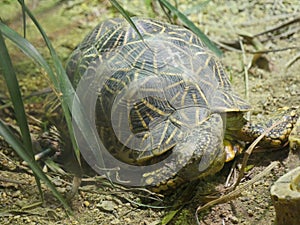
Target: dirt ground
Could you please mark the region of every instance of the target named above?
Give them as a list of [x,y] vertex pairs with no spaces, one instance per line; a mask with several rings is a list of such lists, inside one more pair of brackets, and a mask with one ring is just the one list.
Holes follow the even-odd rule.
[[[260,0],[222,1],[213,0],[200,5],[201,1],[183,1],[178,1],[178,7],[214,41],[218,44],[224,53],[221,60],[231,80],[234,89],[252,105],[250,120],[265,120],[282,107],[300,106],[300,80],[299,76],[300,66],[299,54],[300,46],[300,5],[299,1],[264,1]],[[226,180],[233,163],[226,164],[222,171],[205,181],[199,181],[192,190],[184,192],[184,186],[162,200],[160,196],[151,196],[157,199],[152,201],[145,190],[132,190],[122,187],[113,187],[105,180],[100,177],[85,178],[78,194],[71,201],[74,214],[68,217],[64,210],[48,189],[43,186],[45,194],[45,203],[40,205],[40,197],[33,177],[13,151],[1,138],[0,141],[0,224],[81,224],[128,224],[151,225],[160,224],[177,209],[177,213],[168,224],[196,224],[195,210],[210,198],[213,199],[223,193]],[[228,202],[216,205],[198,214],[201,224],[261,224],[268,225],[274,224],[275,214],[269,191],[273,183],[282,175],[299,164],[299,158],[286,149],[274,152],[262,152],[253,154],[248,163],[249,169],[245,176],[244,182],[249,180],[261,172],[273,161],[280,161],[279,165],[271,172],[242,192],[240,196]],[[88,31],[101,21],[119,15],[109,5],[108,1],[51,1],[51,6],[43,1],[27,1],[49,36],[63,62]],[[23,94],[27,94],[48,86],[47,81],[38,69],[18,51],[12,51],[16,69],[20,76]],[[0,12],[2,19],[15,29],[19,29],[21,25],[19,11],[10,12],[5,9],[14,8],[8,3],[1,3]],[[153,16],[153,11],[141,4],[145,1],[120,1],[129,11],[138,16]],[[61,193],[67,193],[70,189],[71,175],[65,175],[49,172],[49,175]],[[45,48],[40,37],[33,28],[32,24],[28,22],[28,38],[43,52]],[[27,104],[33,107],[40,104],[37,99]],[[245,69],[248,73],[248,82],[245,82]],[[237,165],[241,162],[241,158],[236,158]],[[166,19],[160,14],[156,19]],[[179,193],[185,193],[184,199]]]

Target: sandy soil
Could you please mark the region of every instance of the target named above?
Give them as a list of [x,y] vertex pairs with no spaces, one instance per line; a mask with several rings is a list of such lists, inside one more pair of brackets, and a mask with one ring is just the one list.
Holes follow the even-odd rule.
[[[189,16],[214,41],[220,44],[224,53],[222,61],[231,79],[234,89],[252,105],[251,120],[264,120],[284,106],[300,106],[300,81],[299,77],[300,65],[299,57],[300,39],[299,20],[300,2],[296,1],[239,1],[211,1],[200,10],[199,1],[193,1],[189,4],[179,0],[179,8]],[[224,192],[226,178],[233,163],[229,163],[217,174],[206,182],[201,181],[186,193],[181,187],[163,200],[151,200],[145,190],[131,190],[121,187],[113,187],[104,179],[97,177],[85,178],[78,194],[70,202],[74,211],[72,216],[67,217],[63,209],[47,188],[43,186],[45,194],[45,204],[39,204],[40,198],[33,176],[24,167],[20,160],[4,141],[0,139],[0,224],[129,224],[152,225],[159,224],[177,208],[177,213],[168,224],[196,224],[195,213],[197,208],[209,199],[213,199]],[[299,159],[286,148],[280,151],[256,153],[251,156],[248,163],[250,170],[246,173],[243,183],[254,177],[273,161],[281,162],[274,170],[242,192],[240,196],[228,202],[214,206],[197,215],[202,224],[274,224],[275,214],[269,192],[271,185],[282,175],[299,164]],[[91,1],[63,1],[50,7],[33,1],[31,5],[62,59],[66,60],[69,54],[87,32],[99,22],[115,15],[106,1]],[[71,176],[48,172],[61,193],[66,193],[70,188]],[[34,75],[38,81],[28,87],[26,75],[22,79],[23,91],[39,89],[36,85],[47,86],[38,69],[30,69],[28,76]],[[35,68],[18,52],[14,52],[13,57],[16,61],[16,70],[20,72],[25,68]],[[138,15],[151,16],[151,9],[136,7],[135,1],[127,1],[126,8]],[[36,34],[30,22],[28,28],[29,37],[40,49],[44,48],[40,37]],[[7,15],[9,25],[16,29],[20,24],[18,14]],[[248,69],[248,86],[246,89],[244,66]],[[242,43],[245,52],[244,54],[238,43]],[[240,163],[241,159],[237,157],[236,164]]]

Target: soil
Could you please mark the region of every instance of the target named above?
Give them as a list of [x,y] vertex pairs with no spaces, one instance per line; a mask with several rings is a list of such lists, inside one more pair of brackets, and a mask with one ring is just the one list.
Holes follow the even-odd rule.
[[[300,105],[300,82],[299,75],[300,67],[299,52],[300,35],[299,23],[300,1],[246,1],[246,0],[213,1],[190,1],[190,5],[183,1],[177,1],[180,9],[208,35],[210,39],[219,44],[224,54],[221,60],[230,78],[234,89],[252,105],[250,120],[265,120],[282,108]],[[33,174],[22,163],[16,153],[0,138],[0,224],[127,224],[152,225],[166,223],[168,216],[173,218],[168,224],[196,224],[195,213],[197,208],[210,199],[214,199],[224,193],[226,179],[233,165],[240,165],[242,155],[233,162],[226,164],[222,170],[214,176],[187,187],[182,187],[163,198],[158,195],[150,195],[146,190],[132,189],[112,185],[104,179],[96,176],[84,178],[78,194],[70,202],[74,214],[67,216],[65,211],[46,186],[42,185],[45,200],[42,204]],[[270,225],[275,223],[275,211],[270,196],[269,190],[273,183],[282,175],[299,164],[299,157],[287,148],[279,151],[265,151],[252,154],[249,160],[247,170],[242,183],[250,180],[259,174],[273,161],[281,162],[272,171],[243,191],[239,196],[222,204],[218,204],[196,215],[202,224],[259,224]],[[65,61],[72,50],[94,26],[105,19],[120,16],[106,1],[89,0],[85,1],[56,1],[31,1],[28,6],[33,11],[50,38],[61,59]],[[20,77],[20,83],[24,96],[48,86],[42,71],[13,47],[9,45],[16,70]],[[12,28],[20,31],[21,23],[21,10],[16,11],[15,2],[6,1],[0,4],[1,17]],[[156,5],[155,9],[160,12],[156,16],[149,6],[140,6],[141,1],[119,1],[130,12],[138,16],[151,17],[167,21]],[[71,189],[72,174],[63,175],[49,170],[48,174],[61,193],[65,194]],[[28,39],[47,57],[46,49],[41,38],[28,19],[27,28]],[[35,98],[25,101],[32,115],[40,114],[41,99]],[[11,117],[5,117],[5,121],[13,123]],[[245,80],[245,71],[249,73]],[[8,114],[0,113],[1,117]]]

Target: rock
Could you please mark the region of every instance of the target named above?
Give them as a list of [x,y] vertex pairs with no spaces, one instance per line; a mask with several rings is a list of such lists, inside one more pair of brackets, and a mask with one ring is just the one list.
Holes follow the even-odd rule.
[[271,197],[275,208],[276,214],[277,225],[287,225],[285,224],[294,225],[298,225],[300,220],[300,167],[297,167],[284,175],[277,180],[271,188]]
[[109,211],[110,212],[114,210],[116,205],[113,201],[110,201],[104,200],[99,204],[97,204],[97,207],[105,211]]

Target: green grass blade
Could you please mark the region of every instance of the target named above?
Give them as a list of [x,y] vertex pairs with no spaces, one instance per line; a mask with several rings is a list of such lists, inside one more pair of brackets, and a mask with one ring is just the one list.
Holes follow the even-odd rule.
[[0,60],[0,64],[3,72],[12,101],[16,118],[21,131],[23,143],[20,142],[16,136],[12,134],[8,128],[7,128],[1,120],[0,135],[4,137],[6,141],[10,144],[20,157],[27,162],[29,166],[32,170],[35,176],[39,191],[43,199],[43,196],[39,179],[43,180],[46,184],[50,188],[57,199],[62,203],[66,210],[70,213],[70,208],[64,199],[59,193],[51,182],[46,176],[41,169],[37,163],[34,158],[32,147],[31,139],[26,116],[18,82],[6,47],[2,33],[0,32],[0,53],[2,57],[2,60]]
[[[42,35],[50,52],[54,65],[59,83],[59,88],[58,86],[59,93],[62,93],[62,106],[67,123],[69,131],[69,135],[71,139],[78,161],[80,153],[74,137],[72,120],[74,120],[76,123],[87,143],[92,151],[96,147],[92,144],[98,144],[97,138],[98,134],[91,127],[90,122],[86,119],[87,117],[84,109],[81,104],[65,71],[49,39],[44,31],[30,11],[25,5],[26,12],[31,19],[34,23]],[[98,162],[102,165],[104,165],[104,161],[100,152],[96,152]],[[74,110],[72,109],[75,104],[78,107]],[[71,119],[70,111],[72,111],[72,117]],[[100,149],[99,145],[96,149]]]
[[[21,6],[37,26],[43,36],[52,56],[55,66],[56,74],[42,56],[31,43],[0,21],[0,31],[2,31],[5,36],[9,39],[28,56],[40,65],[45,71],[47,73],[55,88],[57,93],[67,93],[62,96],[68,96],[72,98],[74,91],[70,83],[62,65],[59,59],[52,46],[50,41],[41,27],[28,9],[25,5]],[[67,104],[66,106],[63,101],[62,104],[63,109],[67,122],[68,128],[70,131],[71,118]],[[71,135],[72,144],[76,146],[75,138]],[[79,150],[76,151],[77,158],[79,158]]]
[[185,26],[186,26],[198,36],[210,50],[214,52],[217,56],[221,56],[222,54],[221,50],[214,44],[213,44],[207,36],[191,21],[182,13],[178,10],[166,0],[159,0],[159,2],[174,14],[180,19]]
[[32,148],[32,144],[26,115],[22,98],[19,85],[11,62],[10,57],[7,50],[2,33],[0,32],[0,54],[2,59],[0,61],[0,67],[1,67],[3,71],[3,75],[5,79],[8,89],[14,108],[14,113],[16,117],[17,122],[20,129],[21,133],[22,140],[27,150],[28,156],[34,157]]
[[121,14],[128,22],[131,26],[137,33],[140,38],[140,39],[144,41],[143,37],[132,20],[131,19],[129,14],[128,16],[128,14],[125,10],[118,2],[119,1],[114,0],[110,0],[111,3]]
[[4,137],[4,138],[12,147],[23,160],[27,162],[29,166],[32,170],[40,179],[44,181],[46,185],[50,188],[54,195],[62,204],[69,214],[72,212],[70,207],[61,194],[57,191],[55,187],[49,179],[44,173],[35,160],[30,156],[28,154],[26,150],[20,141],[18,141],[12,132],[6,127],[4,123],[0,119],[0,135]]
[[179,209],[171,210],[164,216],[161,222],[161,225],[165,225],[169,224],[176,215],[181,209],[180,207]]
[[77,160],[80,164],[80,152],[77,145],[73,132],[72,124],[72,120],[70,112],[72,107],[75,92],[71,83],[60,60],[53,47],[50,40],[36,19],[28,8],[24,5],[24,9],[37,28],[41,34],[50,52],[54,65],[55,70],[56,74],[52,72],[48,74],[50,78],[53,83],[57,93],[62,93],[61,97],[59,96],[66,121],[69,133],[69,134]]
[[25,39],[26,37],[26,16],[24,8],[25,2],[24,4],[24,0],[21,0],[20,3],[22,7],[22,14],[23,28],[23,35]]
[[[28,56],[40,65],[41,65],[44,70],[53,77],[55,77],[55,75],[52,70],[51,68],[41,55],[32,44],[22,37],[16,32],[1,22],[0,23],[0,31],[18,47]],[[62,197],[59,197],[58,200],[61,201],[64,206],[69,213],[70,209],[70,208]],[[53,186],[49,186],[49,187],[53,192],[55,196],[57,196],[57,192],[54,186],[52,185]],[[32,161],[28,161],[28,158],[24,158],[28,164],[32,167]],[[42,179],[40,174],[36,174],[35,170],[33,170],[34,174],[35,174],[40,178]],[[58,83],[57,80],[54,80],[54,81],[58,87]],[[45,181],[48,186],[49,182],[50,181]],[[38,185],[39,184],[39,180],[37,180]]]
[[[17,121],[17,123],[20,129],[22,141],[25,147],[25,151],[24,154],[28,154],[26,155],[33,160],[34,159],[34,155],[32,147],[31,137],[30,134],[26,115],[18,81],[9,55],[6,46],[6,45],[2,34],[0,30],[0,55],[2,56],[2,60],[0,60],[0,66],[3,70],[3,74],[11,99],[12,104],[14,109],[14,113]],[[34,174],[40,195],[43,201],[43,195],[39,178]]]
[[[21,36],[16,32],[0,21],[0,32],[10,40],[25,54],[32,59],[37,63],[44,69],[47,74],[54,76],[54,74],[51,68],[48,64],[43,57],[31,43]],[[57,83],[56,81],[56,85],[58,85]]]

